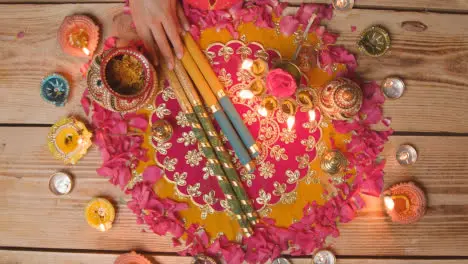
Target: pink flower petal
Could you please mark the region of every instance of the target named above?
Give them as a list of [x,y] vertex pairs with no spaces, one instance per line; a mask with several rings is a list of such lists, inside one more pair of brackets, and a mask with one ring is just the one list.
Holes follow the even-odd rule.
[[143,174],[143,178],[145,182],[146,181],[152,184],[153,184],[159,180],[162,176],[163,171],[159,168],[156,166],[150,166],[146,168]]
[[280,30],[284,35],[288,36],[292,34],[297,30],[299,26],[299,22],[295,17],[291,16],[285,16],[284,18],[283,16],[280,22]]

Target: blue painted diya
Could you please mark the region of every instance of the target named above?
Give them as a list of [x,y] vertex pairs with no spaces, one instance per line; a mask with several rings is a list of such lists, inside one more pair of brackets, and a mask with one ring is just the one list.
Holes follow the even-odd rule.
[[64,106],[67,101],[69,93],[70,87],[68,81],[62,75],[54,73],[44,78],[41,83],[41,97],[46,101],[50,103],[54,104],[59,107]]

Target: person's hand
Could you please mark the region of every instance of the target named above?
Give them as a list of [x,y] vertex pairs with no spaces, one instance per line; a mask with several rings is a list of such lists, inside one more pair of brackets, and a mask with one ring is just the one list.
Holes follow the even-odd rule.
[[171,43],[178,58],[182,58],[184,51],[180,36],[182,30],[181,23],[186,31],[189,27],[184,15],[182,9],[178,4],[178,0],[130,0],[130,6],[132,15],[138,35],[142,39],[151,59],[156,66],[159,61],[157,55],[158,51],[164,58],[169,68],[173,70],[174,64],[174,56],[169,42]]

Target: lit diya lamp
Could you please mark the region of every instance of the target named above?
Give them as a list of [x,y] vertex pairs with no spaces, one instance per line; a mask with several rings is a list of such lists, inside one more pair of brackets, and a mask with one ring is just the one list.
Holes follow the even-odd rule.
[[414,223],[418,221],[422,218],[425,213],[426,209],[426,200],[424,192],[412,182],[407,182],[394,185],[384,192],[384,202],[386,209],[387,213],[391,218],[393,222],[404,224],[409,224]]
[[73,56],[83,57],[87,57],[94,53],[97,47],[99,40],[99,27],[95,24],[93,20],[87,16],[81,15],[74,15],[65,17],[58,31],[58,36],[57,34],[58,41],[61,46],[63,51]]
[[362,91],[358,84],[346,78],[337,78],[330,82],[323,88],[321,90],[319,96],[319,105],[324,115],[334,120],[345,120],[350,119],[358,113],[362,105],[363,97]]
[[122,48],[118,48],[107,51],[102,56],[96,56],[92,63],[88,72],[88,85],[90,94],[94,101],[109,110],[123,113],[134,112],[148,104],[155,94],[157,89],[157,77],[156,72],[145,56],[139,52],[131,49]]
[[48,146],[51,153],[58,159],[63,160],[65,164],[76,164],[86,153],[92,143],[91,139],[92,135],[87,129],[85,125],[81,122],[72,117],[64,118],[52,126],[48,135]]
[[103,233],[111,228],[115,218],[115,210],[111,202],[106,199],[102,198],[95,198],[90,201],[85,208],[85,217],[88,224],[92,227],[97,229]]
[[135,252],[130,252],[132,253],[127,253],[119,256],[115,261],[114,264],[151,264],[151,262],[143,256],[138,254]]
[[281,104],[281,108],[282,112],[286,114],[288,116],[287,119],[287,126],[289,130],[292,130],[293,126],[294,128],[295,120],[295,116],[297,109],[297,105],[295,101],[291,99],[285,99]]

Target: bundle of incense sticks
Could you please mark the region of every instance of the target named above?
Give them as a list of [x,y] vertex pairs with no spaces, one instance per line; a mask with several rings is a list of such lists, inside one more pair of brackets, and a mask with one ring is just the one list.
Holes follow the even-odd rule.
[[[210,143],[210,138],[214,143],[213,138],[218,135],[206,113],[198,109],[204,106],[196,93],[194,94],[194,89],[192,84],[179,61],[176,61],[177,76],[174,71],[170,71],[165,65],[163,68],[163,73],[168,79],[179,103],[181,108],[192,127],[193,131],[212,170],[230,206],[230,209],[234,214],[245,236],[251,236],[252,230],[250,223],[255,223],[257,219],[247,219],[246,214],[242,208],[250,204],[247,199],[240,200],[237,196],[233,188],[243,190],[237,178],[236,184],[232,184],[226,173],[226,167],[227,163],[218,159],[217,152],[225,152],[225,155],[229,155],[225,149],[218,146],[214,148]],[[229,177],[233,177],[231,171]],[[250,215],[254,216],[251,210]],[[199,110],[194,111],[194,108]]]
[[184,91],[192,105],[193,109],[208,137],[210,143],[214,149],[217,157],[220,162],[225,173],[241,205],[242,209],[250,223],[254,225],[257,223],[257,217],[244,188],[243,187],[238,174],[232,163],[232,158],[228,151],[224,147],[221,139],[214,126],[191,81],[184,67],[180,61],[176,61],[175,66],[175,72],[181,84]]
[[208,93],[216,95],[221,105],[247,148],[253,157],[258,157],[260,150],[253,137],[233,105],[228,95],[225,93],[224,88],[214,72],[209,62],[194,40],[190,34],[190,33],[183,33],[183,38],[186,48],[196,62],[197,60],[197,65],[208,83],[211,91],[205,91]]

